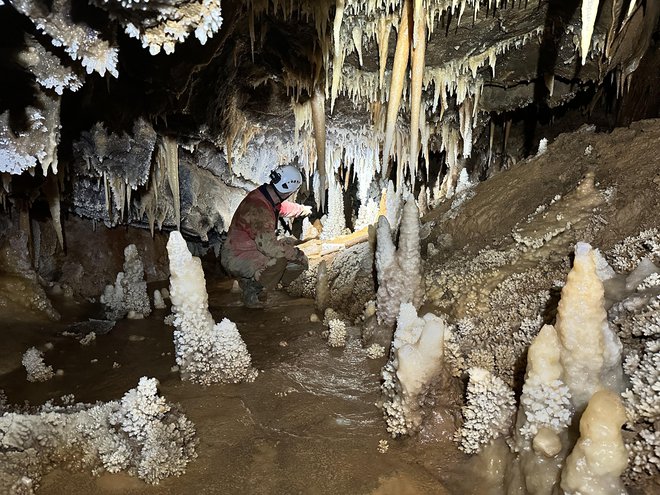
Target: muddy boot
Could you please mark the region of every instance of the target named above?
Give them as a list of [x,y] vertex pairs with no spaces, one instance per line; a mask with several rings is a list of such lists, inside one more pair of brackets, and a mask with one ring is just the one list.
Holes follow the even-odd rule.
[[239,284],[242,290],[242,299],[245,307],[258,309],[264,307],[261,294],[264,293],[263,288],[259,283],[251,279],[240,279]]

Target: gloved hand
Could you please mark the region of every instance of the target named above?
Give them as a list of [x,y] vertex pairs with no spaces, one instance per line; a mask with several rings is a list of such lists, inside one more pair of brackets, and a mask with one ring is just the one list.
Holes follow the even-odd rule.
[[312,214],[312,207],[310,206],[303,205],[302,207],[302,211],[300,215],[300,217],[306,217]]

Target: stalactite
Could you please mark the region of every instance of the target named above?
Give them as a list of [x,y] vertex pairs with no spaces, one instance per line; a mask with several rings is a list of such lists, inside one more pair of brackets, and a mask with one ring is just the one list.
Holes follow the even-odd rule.
[[311,103],[313,129],[317,155],[317,165],[318,175],[320,182],[319,192],[316,196],[317,207],[322,211],[325,206],[325,192],[327,188],[326,152],[326,126],[325,103],[325,96],[322,90],[317,86],[312,96]]
[[487,169],[490,169],[492,157],[492,153],[494,137],[495,124],[493,120],[491,119],[489,128],[490,128],[488,156],[487,163]]
[[505,159],[508,141],[509,136],[512,122],[509,118],[505,123],[504,128],[503,146],[502,149],[502,160],[504,160]]
[[[294,147],[298,147],[301,132],[311,131],[313,127],[312,107],[312,99],[306,101],[302,103],[298,103],[293,97],[291,103],[294,116]],[[312,98],[314,97],[312,93]]]
[[443,128],[442,137],[443,143],[442,145],[446,154],[446,161],[448,168],[441,192],[445,197],[449,198],[453,196],[460,171],[459,168],[459,132],[447,124]]
[[421,150],[424,157],[424,161],[427,180],[428,180],[429,174],[430,161],[429,144],[431,136],[431,127],[427,121],[426,123],[426,111],[424,110],[420,112],[420,122],[419,122],[421,138]]
[[110,188],[106,172],[104,170],[103,175],[104,195],[106,211],[109,219],[111,219],[112,215],[112,208],[110,194]]
[[7,173],[0,173],[0,177],[2,181],[2,188],[0,191],[0,203],[2,207],[6,212],[7,209],[7,197],[10,191],[11,183],[11,174]]
[[[119,176],[110,176],[108,183],[112,192],[111,196],[113,201],[112,201],[114,208],[119,211],[119,217],[120,221],[124,219],[124,213],[126,205],[126,185],[123,178]],[[112,219],[112,207],[109,208],[109,218]]]
[[581,13],[581,19],[582,25],[581,29],[580,46],[581,57],[582,65],[585,65],[591,41],[599,5],[599,0],[582,0]]
[[47,176],[43,187],[43,191],[46,197],[48,204],[54,229],[55,230],[60,247],[64,250],[64,242],[61,218],[60,195],[60,191],[57,176],[51,173]]
[[254,57],[255,35],[255,25],[254,20],[255,14],[253,8],[249,8],[248,17],[248,24],[250,36],[251,48],[251,54],[252,62],[254,62]]
[[548,88],[549,96],[551,97],[553,96],[554,88],[555,76],[553,73],[549,73],[544,75],[544,79],[547,90]]
[[178,144],[175,138],[168,136],[163,136],[158,145],[157,161],[160,168],[166,171],[169,186],[173,197],[175,219],[178,230],[180,229],[181,219],[180,194],[179,185],[179,174],[178,167],[179,163],[178,156]]
[[11,182],[12,175],[4,172],[0,175],[2,179],[2,185],[5,192],[5,193],[9,193],[10,192]]
[[388,52],[389,40],[392,24],[391,20],[388,18],[380,18],[378,28],[378,38],[377,38],[379,53],[379,90],[382,91],[387,60]]
[[411,138],[410,145],[410,166],[411,182],[414,187],[419,151],[419,134],[420,112],[422,101],[422,91],[425,62],[426,36],[426,26],[425,13],[422,4],[422,0],[415,0],[414,7],[413,46],[411,52],[411,69],[410,126]]
[[332,67],[332,71],[331,104],[330,112],[333,112],[335,100],[337,96],[341,80],[341,76],[345,53],[343,42],[341,36],[341,28],[343,17],[345,4],[345,0],[337,0],[335,15],[333,26],[333,52],[334,54]]
[[412,13],[411,8],[410,0],[405,0],[402,10],[402,14],[398,33],[393,65],[388,104],[385,137],[383,152],[383,163],[387,163],[394,135],[395,126],[407,70],[411,42],[410,35],[410,17]]
[[471,154],[472,148],[473,111],[472,99],[467,98],[459,108],[460,133],[463,141],[463,156],[468,158]]
[[352,31],[352,37],[356,52],[358,53],[358,58],[360,67],[364,66],[363,65],[362,46],[362,30],[359,26],[355,26]]

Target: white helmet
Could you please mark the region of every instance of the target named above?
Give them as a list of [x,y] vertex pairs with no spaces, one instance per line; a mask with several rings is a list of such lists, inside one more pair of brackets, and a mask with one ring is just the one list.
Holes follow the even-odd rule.
[[273,171],[270,174],[271,183],[280,194],[285,194],[289,195],[298,190],[302,183],[302,176],[298,168],[292,165],[285,165]]

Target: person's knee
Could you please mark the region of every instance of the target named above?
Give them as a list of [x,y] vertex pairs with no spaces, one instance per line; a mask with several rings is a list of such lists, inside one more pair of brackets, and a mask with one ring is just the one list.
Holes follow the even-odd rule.
[[273,258],[262,271],[258,273],[256,278],[262,285],[268,289],[271,289],[276,287],[287,267],[287,262],[286,258]]

